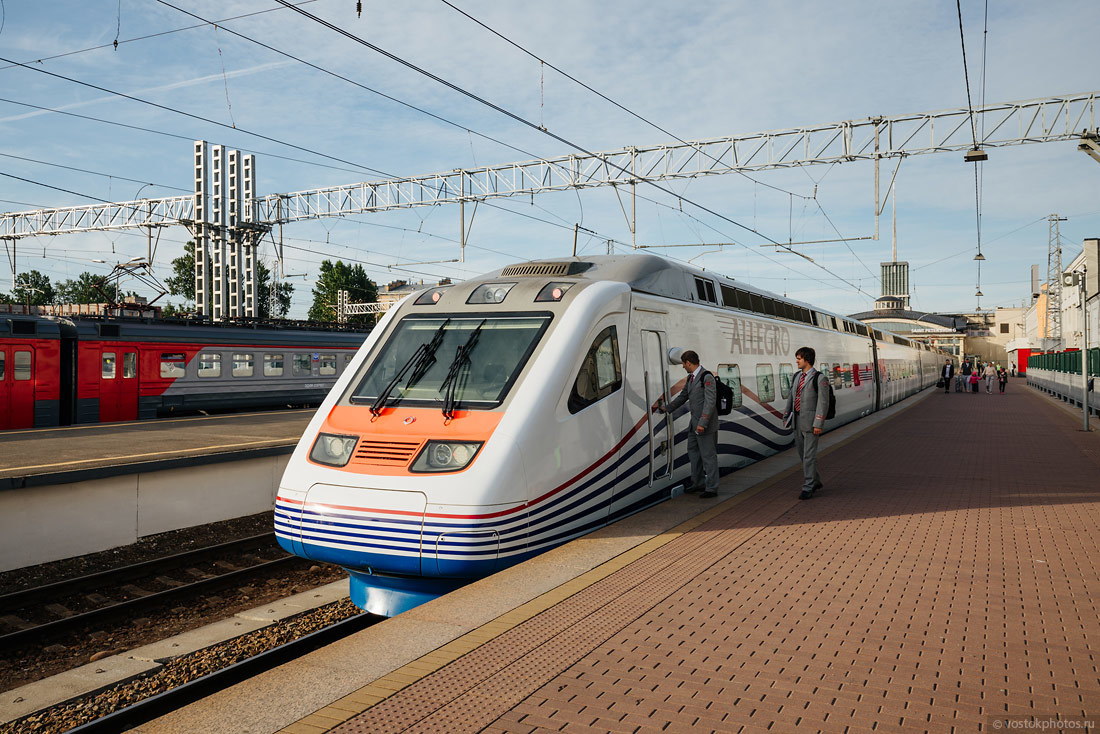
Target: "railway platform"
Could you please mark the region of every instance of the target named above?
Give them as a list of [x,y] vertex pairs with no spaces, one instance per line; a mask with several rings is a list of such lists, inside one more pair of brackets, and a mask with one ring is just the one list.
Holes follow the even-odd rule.
[[1005,394],[925,392],[883,413],[826,435],[820,462],[825,491],[808,501],[798,501],[799,470],[788,451],[725,479],[717,501],[684,496],[363,631],[345,640],[138,728],[144,732],[418,732],[677,731],[968,732],[1009,730],[1086,731],[1100,723],[1100,503],[1100,434],[1081,432],[1078,415],[1015,379]]

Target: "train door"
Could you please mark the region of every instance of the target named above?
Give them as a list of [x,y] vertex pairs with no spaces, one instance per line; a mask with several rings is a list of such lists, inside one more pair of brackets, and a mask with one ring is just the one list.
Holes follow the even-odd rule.
[[649,482],[651,487],[660,480],[670,476],[673,440],[671,416],[653,412],[652,408],[659,398],[668,399],[668,377],[663,332],[643,330],[642,335],[642,350],[645,394],[648,417]]
[[120,350],[113,346],[101,350],[99,354],[100,360],[99,422],[111,422],[119,420],[119,395],[120,391],[119,368],[119,356]]
[[873,384],[871,391],[871,411],[878,411],[880,407],[881,384],[881,380],[879,372],[877,368],[878,363],[877,350],[877,345],[874,339],[868,344],[870,364],[870,373]]
[[134,351],[121,351],[121,367],[118,388],[118,420],[136,420],[138,416],[138,396],[139,392],[138,367],[138,355],[135,349]]
[[29,428],[34,426],[35,393],[34,368],[34,349],[30,344],[9,343],[0,349],[0,428],[6,429]]

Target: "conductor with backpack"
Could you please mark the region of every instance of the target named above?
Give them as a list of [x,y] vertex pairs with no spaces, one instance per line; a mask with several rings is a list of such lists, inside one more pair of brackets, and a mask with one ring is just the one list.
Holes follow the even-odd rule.
[[804,480],[799,498],[803,500],[811,498],[814,492],[823,486],[817,468],[818,439],[822,433],[825,420],[836,414],[831,390],[827,377],[814,368],[816,353],[812,347],[801,347],[796,352],[796,363],[800,371],[794,379],[785,412],[785,425],[793,429],[796,447],[803,464]]
[[685,403],[689,403],[690,415],[687,448],[692,473],[690,486],[684,491],[691,493],[698,493],[701,498],[716,498],[719,477],[717,451],[719,403],[723,402],[724,415],[730,411],[731,390],[724,385],[720,385],[712,373],[702,368],[697,353],[691,350],[682,352],[681,363],[688,375],[685,387],[666,406],[659,400],[655,410],[670,414]]

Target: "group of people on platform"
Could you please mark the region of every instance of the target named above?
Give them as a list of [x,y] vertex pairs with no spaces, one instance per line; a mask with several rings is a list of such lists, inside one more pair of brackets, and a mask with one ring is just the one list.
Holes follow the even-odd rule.
[[[1004,393],[1009,377],[1009,369],[998,363],[989,362],[983,363],[977,359],[972,363],[968,357],[957,368],[952,360],[948,359],[941,369],[941,382],[940,386],[944,388],[945,394],[950,393],[953,384],[955,392],[978,392],[980,383],[984,381],[987,394],[992,394],[993,383],[997,382],[999,393]],[[1015,375],[1015,366],[1013,365],[1011,374]]]

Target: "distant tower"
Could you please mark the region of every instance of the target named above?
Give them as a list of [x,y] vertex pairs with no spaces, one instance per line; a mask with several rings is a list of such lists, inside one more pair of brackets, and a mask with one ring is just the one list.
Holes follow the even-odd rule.
[[881,262],[881,297],[891,297],[900,301],[904,310],[908,310],[910,306],[909,283],[909,265],[907,261]]
[[1061,315],[1062,272],[1061,247],[1059,228],[1059,222],[1067,219],[1051,213],[1048,218],[1048,267],[1047,290],[1047,304],[1046,308],[1047,316],[1046,332],[1047,342],[1044,346],[1048,349],[1060,349],[1062,340]]

